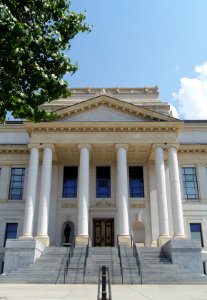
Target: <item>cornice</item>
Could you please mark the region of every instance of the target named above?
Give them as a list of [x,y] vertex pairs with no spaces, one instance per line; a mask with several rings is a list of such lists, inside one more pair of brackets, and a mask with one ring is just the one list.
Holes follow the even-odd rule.
[[23,123],[21,124],[0,124],[0,131],[3,132],[25,132],[24,124]]
[[192,145],[188,144],[183,145],[185,144],[181,145],[180,144],[178,151],[180,154],[185,153],[207,153],[207,144],[203,145],[199,144]]
[[29,152],[28,145],[0,145],[0,154],[29,154]]
[[66,133],[70,132],[73,133],[82,132],[80,133],[89,132],[140,132],[144,133],[151,132],[163,133],[170,132],[174,132],[178,133],[182,127],[182,122],[162,122],[158,123],[152,122],[83,122],[85,123],[77,122],[54,122],[50,123],[25,123],[25,127],[29,133],[49,133],[53,134],[58,133]]

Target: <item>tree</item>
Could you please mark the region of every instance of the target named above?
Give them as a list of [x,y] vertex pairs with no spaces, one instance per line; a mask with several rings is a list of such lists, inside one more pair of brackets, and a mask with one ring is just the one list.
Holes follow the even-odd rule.
[[77,64],[72,64],[68,55],[71,45],[71,40],[80,32],[89,32],[90,28],[85,22],[85,17],[84,13],[76,13],[70,10],[71,2],[66,0],[2,0],[0,6],[0,121],[4,122],[8,111],[11,111],[14,117],[36,122],[54,119],[56,114],[45,112],[38,107],[45,102],[49,102],[60,97],[67,97],[70,93],[67,87],[67,82],[63,80],[64,74],[68,73],[73,74],[77,69]]

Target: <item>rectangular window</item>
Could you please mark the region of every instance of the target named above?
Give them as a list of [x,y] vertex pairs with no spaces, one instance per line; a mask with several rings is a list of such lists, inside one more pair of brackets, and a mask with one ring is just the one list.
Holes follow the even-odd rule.
[[135,166],[130,166],[129,169],[129,183],[130,197],[133,198],[143,198],[144,196],[144,189],[143,172],[143,167]]
[[111,186],[110,171],[110,167],[106,166],[108,167],[96,167],[96,198],[110,198],[111,196]]
[[7,238],[8,239],[16,239],[17,235],[17,231],[18,223],[7,223],[6,225],[5,236],[4,247],[6,243]]
[[191,239],[194,240],[199,241],[199,242],[202,248],[203,246],[203,240],[202,235],[201,224],[199,223],[190,223],[190,227]]
[[76,166],[68,166],[64,167],[63,187],[63,192],[62,197],[65,198],[76,198],[77,196],[77,189],[78,171],[78,167]]
[[11,170],[11,174],[9,192],[9,197],[7,198],[14,200],[19,200],[23,198],[24,179],[25,173],[25,168],[12,168]]
[[193,200],[195,199],[199,199],[198,190],[197,179],[196,172],[196,168],[194,167],[183,167],[182,169],[183,185],[184,189],[184,193],[185,199]]

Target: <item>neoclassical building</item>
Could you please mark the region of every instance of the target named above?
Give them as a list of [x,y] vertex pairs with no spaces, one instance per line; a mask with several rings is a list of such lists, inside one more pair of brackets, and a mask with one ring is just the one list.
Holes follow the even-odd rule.
[[71,89],[72,97],[53,101],[42,106],[48,111],[54,111],[58,116],[57,121],[34,123],[12,121],[0,126],[0,259],[4,261],[6,240],[15,239],[17,248],[22,249],[27,241],[40,253],[45,247],[50,245],[61,246],[76,240],[76,244],[85,244],[89,241],[91,246],[116,246],[118,236],[122,244],[128,244],[131,236],[139,247],[157,247],[172,239],[194,239],[199,241],[204,255],[207,248],[207,121],[183,121],[172,117],[169,104],[160,101],[157,87],[147,87],[143,88],[89,88]]

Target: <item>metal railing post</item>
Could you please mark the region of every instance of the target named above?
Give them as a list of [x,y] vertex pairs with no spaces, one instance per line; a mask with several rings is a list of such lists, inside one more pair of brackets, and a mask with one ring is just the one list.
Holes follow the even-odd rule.
[[[103,266],[99,268],[99,276],[98,289],[98,293],[97,300],[111,300],[111,287],[110,283],[109,268],[105,266]],[[108,299],[107,296],[107,290],[108,292]],[[108,285],[108,290],[107,287],[107,283]],[[101,289],[100,287],[101,285]]]
[[106,267],[104,266],[102,266],[102,300],[106,300],[107,299],[106,284]]

